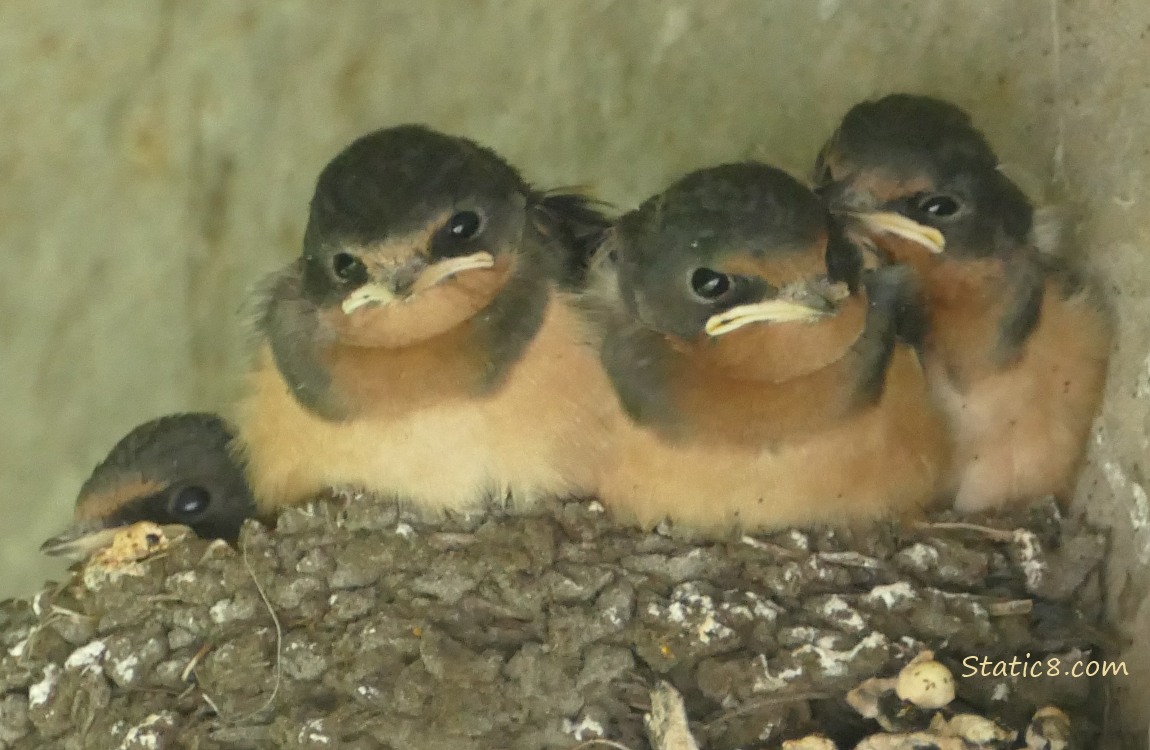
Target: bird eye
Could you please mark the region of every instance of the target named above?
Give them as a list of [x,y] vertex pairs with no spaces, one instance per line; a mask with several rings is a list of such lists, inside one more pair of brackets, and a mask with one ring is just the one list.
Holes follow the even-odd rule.
[[335,254],[332,258],[332,269],[337,278],[347,282],[361,283],[367,280],[367,271],[362,261],[350,254],[341,252]]
[[476,211],[467,210],[458,212],[451,216],[446,225],[449,234],[453,237],[459,239],[470,239],[477,235],[481,229],[483,223],[482,218]]
[[952,216],[959,211],[961,206],[957,199],[947,195],[939,194],[929,194],[919,198],[916,205],[919,211],[932,217],[937,218],[946,218]]
[[211,494],[208,490],[200,486],[192,485],[181,488],[171,500],[171,513],[178,518],[193,518],[202,514],[207,509],[211,502]]
[[698,268],[692,273],[690,281],[693,292],[699,297],[705,300],[715,300],[721,297],[731,289],[732,283],[731,277],[707,268]]

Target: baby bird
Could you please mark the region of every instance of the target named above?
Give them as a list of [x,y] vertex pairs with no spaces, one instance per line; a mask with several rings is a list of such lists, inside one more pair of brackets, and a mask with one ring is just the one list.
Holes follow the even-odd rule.
[[915,512],[931,501],[949,450],[944,425],[930,402],[915,350],[898,339],[899,330],[912,331],[915,313],[909,275],[898,268],[861,275],[859,251],[841,236],[818,197],[793,178],[774,167],[748,162],[694,171],[620,219],[603,244],[588,299],[602,335],[601,361],[627,414],[616,427],[616,446],[602,476],[601,495],[604,505],[622,520],[649,527],[665,518],[706,532],[842,522]]
[[573,307],[572,282],[581,272],[588,240],[608,224],[592,203],[572,194],[538,192],[495,153],[472,142],[416,125],[376,131],[353,142],[321,171],[311,203],[301,258],[272,279],[259,313],[256,361],[237,422],[253,490],[262,511],[305,500],[328,487],[349,487],[397,497],[431,513],[474,508],[492,500],[525,507],[541,496],[582,495],[593,491],[596,470],[604,453],[612,398],[580,316]]
[[1110,313],[1098,290],[1058,257],[1040,252],[1030,240],[1033,211],[1029,200],[998,169],[995,153],[964,111],[946,102],[923,96],[893,95],[853,107],[822,151],[816,169],[816,181],[834,211],[853,214],[885,262],[904,263],[916,270],[924,288],[928,319],[924,359],[931,391],[948,416],[955,442],[954,471],[949,483],[958,510],[978,511],[1052,494],[1065,501],[1071,495],[1092,421],[1100,405],[1113,333]]
[[121,528],[141,521],[189,526],[199,537],[235,542],[244,521],[254,515],[255,506],[240,465],[231,453],[232,430],[217,415],[205,413],[182,413],[162,417],[138,426],[121,439],[82,485],[75,507],[76,524],[45,542],[41,548],[45,554],[80,559],[111,543],[112,538]]

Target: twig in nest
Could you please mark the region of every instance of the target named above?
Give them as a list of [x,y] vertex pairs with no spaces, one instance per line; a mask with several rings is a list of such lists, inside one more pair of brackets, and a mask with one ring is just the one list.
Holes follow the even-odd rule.
[[809,553],[798,551],[748,535],[744,535],[739,539],[739,543],[745,545],[755,548],[768,553],[775,557],[783,559],[798,559],[807,557]]
[[212,709],[216,716],[222,717],[223,716],[221,711],[214,701],[210,697],[205,691],[201,691],[201,697],[210,708]]
[[988,611],[991,616],[1007,616],[1029,614],[1033,609],[1033,601],[1029,599],[1021,599],[991,603],[988,607]]
[[213,646],[211,643],[204,643],[197,651],[185,667],[181,672],[180,677],[181,681],[186,683],[190,681],[196,668],[204,657],[212,650]]
[[869,570],[882,570],[884,566],[881,561],[854,551],[844,551],[840,552],[820,552],[815,555],[818,559],[834,564],[846,567],[851,567]]
[[145,597],[145,601],[149,603],[176,603],[184,601],[180,597],[173,594],[157,594]]
[[77,620],[82,619],[91,620],[95,618],[55,604],[51,604],[51,611],[53,615],[59,615]]
[[767,697],[747,703],[737,708],[722,714],[704,725],[707,730],[718,724],[726,722],[745,714],[764,708],[798,702],[816,700],[825,700],[831,698],[831,694],[820,692],[807,692]]
[[661,682],[650,690],[652,708],[644,720],[652,746],[659,750],[698,750],[698,745],[691,733],[682,696],[668,682]]
[[615,750],[633,750],[632,748],[617,742],[611,740],[600,738],[596,738],[582,742],[569,750],[582,750],[586,748],[597,746],[602,746],[612,748]]
[[255,709],[242,715],[227,717],[219,710],[206,691],[201,691],[201,695],[208,704],[224,722],[235,724],[240,723],[261,713],[274,703],[281,685],[282,677],[282,649],[283,633],[280,621],[248,558],[247,546],[241,543],[241,560],[265,606],[272,620],[275,629],[276,641],[276,649],[274,667],[274,679],[273,690],[264,703]]
[[976,533],[998,542],[1011,542],[1014,538],[1014,532],[966,522],[916,522],[915,527],[921,529],[931,531],[967,531]]
[[[30,627],[28,634],[24,641],[23,648],[17,657],[17,664],[25,664],[29,658],[34,647],[37,639],[48,622],[41,624],[36,624]],[[11,649],[8,653],[12,653]]]

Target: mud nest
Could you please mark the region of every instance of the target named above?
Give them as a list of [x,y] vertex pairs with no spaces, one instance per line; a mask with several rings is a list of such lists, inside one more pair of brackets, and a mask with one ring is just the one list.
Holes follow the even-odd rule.
[[616,528],[594,502],[557,504],[529,517],[485,513],[422,523],[391,504],[358,498],[287,511],[274,531],[250,522],[238,549],[184,537],[140,562],[93,564],[31,599],[0,605],[0,746],[15,748],[373,748],[433,750],[571,748],[600,737],[636,750],[651,747],[643,722],[655,686],[666,681],[683,696],[693,736],[708,750],[770,748],[817,730],[846,749],[883,728],[904,731],[928,727],[934,713],[888,695],[880,699],[885,715],[866,719],[845,700],[846,693],[871,677],[891,675],[928,648],[955,676],[957,697],[941,714],[978,713],[1019,734],[990,746],[1021,746],[1034,711],[1053,704],[1070,715],[1073,747],[1093,741],[1099,731],[1101,678],[993,674],[997,663],[1035,664],[1055,657],[1064,665],[1103,657],[1108,645],[1101,629],[1100,565],[1106,541],[1097,532],[1061,521],[1051,505],[983,526],[941,517],[926,523],[875,525],[848,532],[790,532],[703,542],[664,528],[648,534]]

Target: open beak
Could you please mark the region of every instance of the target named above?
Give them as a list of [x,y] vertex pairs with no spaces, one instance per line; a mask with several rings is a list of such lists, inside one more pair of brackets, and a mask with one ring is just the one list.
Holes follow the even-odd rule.
[[738,329],[749,324],[763,322],[783,323],[788,322],[812,322],[825,318],[829,314],[827,310],[811,303],[782,299],[772,299],[756,303],[738,306],[717,314],[707,320],[705,326],[706,333],[711,336],[719,336]]
[[879,211],[852,214],[868,228],[875,231],[888,233],[907,239],[924,247],[932,253],[942,253],[945,248],[945,239],[939,230],[916,222],[899,213],[891,211]]
[[[40,550],[45,556],[62,557],[75,561],[82,560],[111,545],[117,534],[129,528],[128,524],[113,524],[97,519],[78,522],[59,534],[47,540],[41,545]],[[173,538],[189,530],[186,526],[174,524],[160,526],[168,537]]]
[[[492,268],[496,261],[489,252],[478,252],[471,255],[448,258],[433,264],[423,270],[410,288],[409,295],[424,291],[460,273],[471,270]],[[392,303],[401,297],[387,283],[373,282],[364,285],[348,296],[342,303],[343,313],[350,314],[363,306],[386,305]]]

